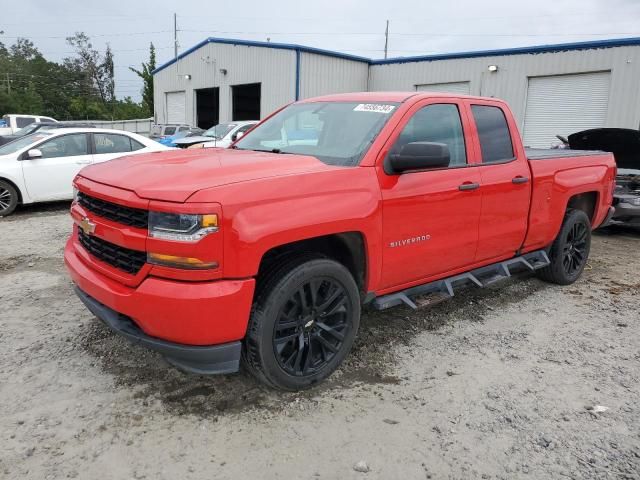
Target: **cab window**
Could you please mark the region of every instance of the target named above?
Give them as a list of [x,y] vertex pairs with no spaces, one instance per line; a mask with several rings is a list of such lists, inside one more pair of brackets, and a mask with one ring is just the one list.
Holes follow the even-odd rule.
[[23,128],[30,124],[35,122],[35,118],[31,117],[16,117],[16,127],[19,128]]
[[449,148],[450,158],[449,167],[461,166],[467,163],[464,134],[459,111],[456,104],[433,104],[424,107],[415,113],[405,126],[393,147],[390,153],[398,153],[404,145],[414,142],[429,142],[446,144]]
[[478,133],[481,149],[483,163],[499,163],[509,161],[514,158],[514,153],[509,128],[503,111],[499,107],[480,105],[472,105],[472,111]]

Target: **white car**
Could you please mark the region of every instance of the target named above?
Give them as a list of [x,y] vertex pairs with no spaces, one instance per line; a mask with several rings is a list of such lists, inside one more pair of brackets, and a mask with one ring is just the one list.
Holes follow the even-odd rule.
[[221,123],[205,131],[201,136],[191,136],[173,141],[175,145],[180,148],[186,148],[191,146],[203,144],[202,147],[207,148],[227,148],[241,136],[256,125],[259,121],[237,121],[239,122]]
[[170,148],[137,134],[123,131],[92,128],[61,128],[52,130],[39,131],[0,146],[0,216],[6,216],[12,213],[19,203],[25,204],[41,202],[72,199],[73,194],[72,180],[84,166],[110,160],[121,156],[171,150]]

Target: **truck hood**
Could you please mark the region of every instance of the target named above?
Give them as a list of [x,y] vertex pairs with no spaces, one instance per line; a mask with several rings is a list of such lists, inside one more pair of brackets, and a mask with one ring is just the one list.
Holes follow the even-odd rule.
[[135,192],[141,198],[174,202],[184,202],[193,194],[202,189],[272,177],[291,175],[325,170],[337,167],[331,167],[311,156],[221,149],[197,149],[193,150],[174,150],[129,156],[85,167],[79,175],[96,182]]

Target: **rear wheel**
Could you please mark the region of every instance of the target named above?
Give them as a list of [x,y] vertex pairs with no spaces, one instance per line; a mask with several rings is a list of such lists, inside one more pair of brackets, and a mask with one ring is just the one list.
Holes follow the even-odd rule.
[[0,180],[0,216],[7,216],[13,213],[18,204],[18,194],[16,190],[12,185],[7,182]]
[[562,285],[567,285],[576,281],[582,273],[587,262],[590,250],[591,236],[591,226],[589,218],[583,210],[569,210],[566,215],[561,229],[552,246],[549,253],[550,265],[540,270],[539,275],[543,280]]
[[357,286],[350,272],[342,265],[332,260],[321,258],[311,259],[307,257],[289,262],[272,273],[259,289],[250,321],[243,354],[243,359],[249,370],[261,381],[271,386],[286,390],[301,390],[327,378],[342,362],[351,349],[358,329],[360,316],[360,299]]

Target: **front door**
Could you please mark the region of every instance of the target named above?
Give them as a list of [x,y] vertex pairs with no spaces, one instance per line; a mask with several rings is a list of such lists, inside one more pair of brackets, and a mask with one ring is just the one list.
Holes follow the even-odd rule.
[[30,197],[35,201],[63,200],[72,198],[72,180],[83,167],[92,163],[92,157],[90,153],[87,135],[82,133],[57,136],[33,147],[41,151],[42,155],[40,158],[29,158],[26,152],[22,157],[22,168],[26,187]]
[[382,191],[383,211],[383,258],[381,290],[398,287],[436,276],[444,276],[448,273],[472,264],[476,253],[481,203],[480,175],[477,166],[469,163],[471,146],[465,144],[465,135],[469,122],[461,104],[452,99],[450,103],[434,103],[430,100],[418,104],[410,111],[392,137],[393,145],[389,151],[391,155],[406,143],[419,141],[443,143],[449,147],[450,163],[448,168],[403,173],[399,175],[385,173],[383,165],[377,167]]

